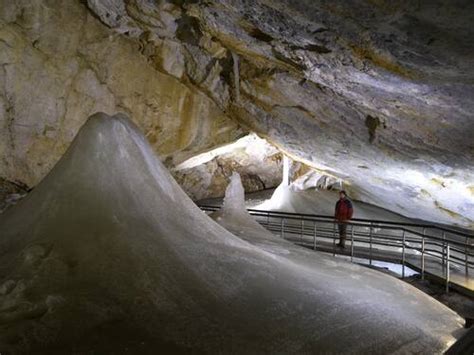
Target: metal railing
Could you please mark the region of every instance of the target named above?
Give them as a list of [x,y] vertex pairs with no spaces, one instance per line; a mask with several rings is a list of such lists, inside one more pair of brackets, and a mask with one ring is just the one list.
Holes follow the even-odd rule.
[[[474,234],[465,231],[428,224],[407,223],[362,219],[353,219],[347,223],[347,247],[343,249],[336,246],[339,236],[337,229],[337,223],[332,216],[279,212],[248,209],[249,213],[263,226],[272,232],[278,234],[283,238],[312,249],[350,256],[351,261],[355,258],[367,259],[370,265],[375,260],[397,263],[402,265],[402,277],[405,277],[405,268],[409,267],[421,273],[422,279],[427,274],[444,281],[447,292],[450,286],[457,285],[470,290],[469,286],[474,280],[468,275],[474,267]],[[219,210],[219,206],[200,205],[202,210],[209,212]]]

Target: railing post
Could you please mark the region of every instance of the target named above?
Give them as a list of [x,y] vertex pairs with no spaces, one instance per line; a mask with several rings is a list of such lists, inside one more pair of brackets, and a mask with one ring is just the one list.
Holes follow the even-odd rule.
[[353,262],[354,246],[354,225],[352,225],[351,232],[351,262]]
[[450,247],[448,244],[446,247],[446,285],[446,292],[449,292],[450,272]]
[[269,215],[270,217],[270,213],[268,210],[267,213],[267,230],[269,227],[269,217],[270,219]]
[[469,270],[468,259],[468,238],[466,235],[465,242],[465,274],[467,278]]
[[304,225],[304,221],[305,220],[301,219],[301,240],[303,239]]
[[284,236],[284,217],[282,217],[281,220],[281,233],[282,239],[286,238]]
[[424,237],[422,237],[422,241],[421,256],[421,279],[424,280],[425,266],[425,241]]
[[335,258],[336,252],[336,222],[334,222],[334,226],[333,241],[333,255]]
[[314,229],[313,244],[313,250],[316,250],[316,244],[317,228],[316,221],[314,221]]
[[424,256],[425,248],[425,243],[426,227],[424,227],[422,233],[421,251],[421,279],[424,280],[425,264],[425,254]]
[[372,230],[373,232],[372,222],[370,222],[370,226],[369,239],[369,264],[372,265]]
[[445,265],[445,256],[446,248],[445,250],[446,245],[445,241],[446,237],[445,233],[443,230],[442,237],[443,242],[442,245],[442,269],[444,269]]
[[403,230],[402,241],[402,278],[405,278],[405,230]]

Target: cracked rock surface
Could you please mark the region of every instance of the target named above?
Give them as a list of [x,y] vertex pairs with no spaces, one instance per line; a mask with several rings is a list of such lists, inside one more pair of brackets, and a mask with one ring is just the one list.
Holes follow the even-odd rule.
[[140,43],[108,29],[80,1],[1,1],[0,8],[0,176],[11,181],[21,181],[32,187],[48,172],[63,153],[85,120],[90,114],[100,111],[111,113],[119,111],[132,114],[154,148],[163,158],[180,156],[184,159],[202,150],[233,140],[241,134],[237,124],[229,120],[211,99],[192,86],[186,86],[173,77],[159,71],[148,63]]
[[173,176],[187,194],[195,201],[224,196],[228,183],[234,171],[240,174],[245,191],[249,193],[274,188],[282,182],[282,154],[274,147],[264,140],[255,135],[251,134],[240,139],[236,142],[194,157],[177,166],[172,172]]

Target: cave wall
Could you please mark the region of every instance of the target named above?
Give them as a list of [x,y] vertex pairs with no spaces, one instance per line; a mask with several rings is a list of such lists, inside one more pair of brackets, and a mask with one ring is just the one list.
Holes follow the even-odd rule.
[[[472,226],[474,219],[473,127],[474,97],[474,31],[471,25],[474,19],[474,4],[468,0],[418,2],[371,0],[304,1],[276,0],[248,1],[243,0],[195,1],[164,1],[155,6],[139,1],[116,1],[88,0],[89,7],[109,26],[122,33],[132,31],[137,36],[157,37],[176,44],[185,59],[188,77],[239,123],[264,136],[287,153],[324,173],[342,178],[354,197],[408,216],[440,222]],[[175,8],[177,3],[180,10],[173,15],[178,18],[175,22],[163,20],[163,9]],[[149,24],[159,15],[162,25]],[[110,21],[119,14],[120,21]],[[148,41],[149,47],[160,47]],[[230,58],[235,70],[230,71]]]
[[239,173],[245,193],[250,193],[275,188],[282,182],[283,156],[279,150],[254,134],[250,134],[233,143],[202,154],[194,157],[176,166],[171,172],[173,176],[187,194],[195,201],[210,198],[224,197],[227,187],[234,172]]
[[2,0],[0,38],[2,70],[0,74],[1,154],[1,176],[35,184],[59,157],[85,118],[93,111],[124,111],[136,120],[158,153],[172,166],[193,155],[237,138],[246,130],[257,132],[286,153],[323,173],[342,179],[354,198],[412,217],[472,227],[474,222],[474,116],[474,28],[474,3],[467,0],[400,1],[368,0],[303,1],[275,0],[158,1],[128,0],[49,1],[45,0],[10,2]]
[[185,85],[176,78],[165,72],[160,72],[142,53],[143,49],[140,40],[116,33],[104,26],[81,1],[13,1],[1,0],[0,5],[0,176],[8,180],[17,181],[33,186],[48,172],[63,153],[81,126],[91,114],[100,111],[108,113],[125,112],[136,121],[152,145],[162,158],[181,160],[214,146],[232,141],[241,135],[241,131],[206,94],[190,85]]

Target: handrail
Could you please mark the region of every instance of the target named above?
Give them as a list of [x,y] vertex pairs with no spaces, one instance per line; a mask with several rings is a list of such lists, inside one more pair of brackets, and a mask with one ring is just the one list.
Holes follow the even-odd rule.
[[[473,236],[461,231],[452,231],[453,235],[449,229],[427,224],[406,223],[378,221],[365,219],[354,219],[344,223],[350,226],[350,237],[346,239],[350,246],[350,256],[352,261],[356,251],[372,265],[372,260],[396,262],[402,264],[402,278],[405,274],[405,267],[408,266],[420,272],[422,279],[426,274],[445,281],[447,292],[452,285],[472,293],[470,271],[474,266],[474,249]],[[347,255],[347,251],[337,248],[336,243],[339,238],[336,226],[338,222],[333,216],[328,216],[272,211],[250,209],[246,210],[263,226],[273,233],[278,233],[282,238],[312,249]],[[219,210],[221,206],[199,205],[204,211],[211,212]],[[453,284],[450,270],[452,267],[457,281]],[[459,272],[463,267],[465,271],[462,275]],[[372,252],[375,245],[375,254]]]
[[[288,220],[309,221],[315,222],[334,223],[336,222],[333,217],[325,216],[322,220],[319,216],[316,218],[307,218],[315,215],[293,213],[279,212],[251,209],[246,209],[254,216],[264,217],[271,216],[282,218],[283,217]],[[372,227],[382,228],[388,230],[404,231],[418,236],[424,238],[428,238],[432,240],[431,242],[425,241],[428,246],[435,241],[442,243],[435,245],[441,246],[447,242],[452,245],[465,248],[466,244],[460,241],[445,238],[422,233],[402,227],[404,224],[398,224],[401,226],[384,226],[383,223],[375,226],[372,224]],[[358,219],[353,219],[347,222],[348,225],[362,227],[371,227],[371,225],[363,223],[351,222]],[[207,210],[211,210],[215,211],[221,208],[219,206],[205,205],[200,205],[200,208]],[[474,253],[468,252],[465,249],[464,253],[468,256],[474,256]],[[384,239],[392,239],[395,241],[400,239],[395,237],[389,236]],[[406,242],[417,242],[407,238]],[[374,237],[375,239],[381,236],[377,233]],[[306,217],[301,218],[300,215],[305,215]],[[460,251],[458,248],[454,250]]]
[[[353,223],[352,221],[359,222],[377,224],[398,226],[409,227],[424,228],[438,230],[442,232],[446,232],[474,239],[474,232],[469,233],[459,230],[443,227],[437,225],[425,223],[409,223],[390,221],[377,220],[357,218],[352,218],[350,223],[356,225],[363,225]],[[316,218],[325,219],[329,220],[334,221],[334,216],[312,214],[300,213],[285,212],[277,211],[273,211],[254,209],[247,209],[247,211],[256,213],[260,212],[266,215],[269,213],[282,216],[285,215],[290,216],[289,218],[293,216],[300,216],[304,218],[296,218],[298,219],[302,219],[309,218],[306,220],[313,220]],[[221,208],[220,206],[208,205],[199,205],[199,207],[203,209],[207,208],[217,210]],[[406,230],[406,231],[417,234],[422,235],[415,231],[411,230]]]

